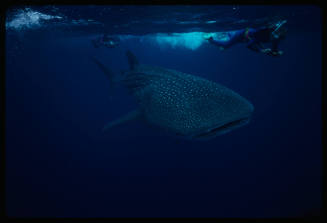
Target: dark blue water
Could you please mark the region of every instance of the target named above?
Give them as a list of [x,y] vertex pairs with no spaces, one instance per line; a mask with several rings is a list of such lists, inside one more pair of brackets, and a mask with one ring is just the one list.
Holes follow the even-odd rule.
[[[6,214],[12,217],[247,217],[298,217],[319,215],[321,204],[321,90],[321,21],[319,8],[308,6],[269,7],[265,6],[183,6],[157,7],[138,6],[137,10],[129,7],[62,6],[58,7],[25,7],[10,9],[7,15],[6,50]],[[88,57],[95,56],[119,75],[120,71],[129,69],[125,53],[127,49],[133,51],[141,63],[160,66],[200,76],[219,83],[232,89],[251,101],[255,108],[251,123],[229,133],[207,141],[191,141],[178,138],[138,121],[127,123],[103,133],[101,129],[107,123],[137,107],[135,100],[122,86],[116,86],[112,95],[108,80]],[[248,50],[244,45],[240,44],[223,51],[203,40],[197,32],[217,32],[261,25],[277,18],[287,19],[288,36],[279,47],[285,52],[281,57],[275,58]],[[111,49],[93,47],[90,40],[105,32],[119,36],[121,40],[119,47]],[[167,38],[173,33],[180,33],[179,38]]]

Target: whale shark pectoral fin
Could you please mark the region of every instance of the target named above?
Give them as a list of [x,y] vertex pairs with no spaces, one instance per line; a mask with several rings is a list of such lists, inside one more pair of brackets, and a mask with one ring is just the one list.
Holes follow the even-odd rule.
[[120,118],[110,122],[103,127],[102,131],[105,131],[111,128],[125,123],[139,118],[141,117],[141,112],[138,108],[137,110],[134,110],[121,117]]
[[127,59],[128,57],[128,61],[130,68],[130,70],[134,70],[135,68],[139,63],[137,57],[129,50],[127,50],[126,53]]

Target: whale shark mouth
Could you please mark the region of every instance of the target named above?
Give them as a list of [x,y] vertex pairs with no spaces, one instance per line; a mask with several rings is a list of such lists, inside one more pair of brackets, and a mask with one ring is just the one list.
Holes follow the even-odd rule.
[[234,129],[244,125],[248,123],[250,121],[250,117],[245,117],[239,119],[224,123],[224,124],[208,130],[208,131],[202,133],[195,136],[194,138],[199,139],[204,139],[209,138],[222,134],[226,133]]

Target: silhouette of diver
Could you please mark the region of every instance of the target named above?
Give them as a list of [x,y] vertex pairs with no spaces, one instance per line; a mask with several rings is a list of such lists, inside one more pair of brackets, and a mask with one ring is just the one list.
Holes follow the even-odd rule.
[[92,40],[92,43],[95,48],[99,48],[100,46],[104,46],[108,48],[113,48],[118,46],[120,41],[118,37],[110,36],[109,36],[106,34],[105,34],[102,36]]
[[[246,43],[248,48],[256,52],[260,52],[270,56],[275,56],[275,57],[283,55],[283,51],[278,50],[278,46],[281,40],[285,38],[287,30],[285,27],[281,27],[288,21],[284,20],[283,21],[267,26],[259,28],[247,28],[239,30],[227,32],[228,37],[224,40],[217,40],[210,36],[203,37],[208,40],[212,44],[217,46],[221,49],[225,49],[230,47],[238,43]],[[263,43],[271,43],[271,48],[265,48]]]

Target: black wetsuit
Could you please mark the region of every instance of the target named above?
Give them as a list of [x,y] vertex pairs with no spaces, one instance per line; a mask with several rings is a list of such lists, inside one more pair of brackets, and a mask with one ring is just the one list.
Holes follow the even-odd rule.
[[228,48],[238,43],[246,43],[248,48],[255,51],[259,51],[264,48],[261,43],[271,43],[272,45],[271,47],[272,51],[278,51],[278,45],[280,40],[271,38],[271,34],[272,30],[268,28],[256,28],[258,29],[251,28],[248,28],[244,29],[227,32],[228,38],[220,40],[216,40],[212,38],[209,39],[209,42],[220,47],[227,48]]

